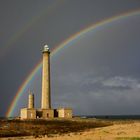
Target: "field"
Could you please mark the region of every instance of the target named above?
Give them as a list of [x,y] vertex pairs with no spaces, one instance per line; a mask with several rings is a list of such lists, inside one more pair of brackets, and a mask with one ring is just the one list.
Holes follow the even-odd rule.
[[79,132],[81,132],[88,129],[100,127],[103,127],[111,125],[111,123],[106,122],[102,121],[98,121],[93,119],[83,120],[85,119],[75,119],[67,120],[55,119],[53,120],[0,120],[0,137],[10,137],[27,136],[34,136],[35,138],[38,137],[48,135],[46,136],[50,137],[57,134],[61,135],[64,134],[74,132],[74,133]]
[[84,119],[74,118],[76,119],[64,120],[60,119],[44,120],[23,120],[25,121],[17,120],[0,120],[0,139],[5,140],[57,140],[140,140],[140,120],[114,120],[94,119]]

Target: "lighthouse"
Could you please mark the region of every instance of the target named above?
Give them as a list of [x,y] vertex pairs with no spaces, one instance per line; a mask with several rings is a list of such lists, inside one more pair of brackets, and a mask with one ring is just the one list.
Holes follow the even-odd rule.
[[40,119],[55,118],[72,118],[72,109],[68,107],[60,107],[56,109],[53,109],[51,106],[51,95],[50,78],[50,50],[47,44],[43,47],[42,54],[42,87],[42,91],[40,92],[41,98],[41,107],[39,108],[35,108],[34,103],[34,96],[31,92],[29,93],[28,102],[28,107],[26,108],[21,108],[20,113],[20,118],[23,119],[35,119],[42,118]]
[[43,59],[42,66],[43,64],[42,69],[42,90],[41,105],[41,109],[51,109],[51,95],[50,91],[51,93],[50,88],[50,51],[48,45],[45,45],[42,52],[43,56]]

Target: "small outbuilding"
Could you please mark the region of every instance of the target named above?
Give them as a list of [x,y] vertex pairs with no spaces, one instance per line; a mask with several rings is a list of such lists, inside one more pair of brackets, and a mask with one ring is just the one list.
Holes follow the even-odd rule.
[[72,118],[72,109],[70,108],[58,108],[57,110],[58,114],[58,118]]

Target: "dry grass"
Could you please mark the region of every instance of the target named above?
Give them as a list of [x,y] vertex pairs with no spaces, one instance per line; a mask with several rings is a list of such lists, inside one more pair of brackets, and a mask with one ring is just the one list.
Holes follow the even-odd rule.
[[132,138],[128,137],[122,138],[124,137],[120,138],[116,138],[116,140],[140,140],[140,137],[130,137]]
[[0,120],[0,137],[11,137],[24,136],[28,136],[41,137],[46,135],[49,137],[51,137],[55,135],[56,134],[62,135],[63,134],[74,132],[74,133],[81,132],[88,129],[92,128],[103,127],[111,125],[111,123],[102,121],[100,120],[95,120],[85,119],[87,120],[81,119],[61,120],[57,119],[59,120],[53,119],[55,120],[23,120],[25,121],[17,120]]

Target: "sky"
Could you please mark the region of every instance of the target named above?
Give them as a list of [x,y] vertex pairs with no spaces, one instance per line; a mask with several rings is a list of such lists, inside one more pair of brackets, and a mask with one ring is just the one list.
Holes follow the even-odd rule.
[[[103,25],[98,28],[87,33],[60,49],[56,54],[51,57],[51,92],[52,106],[53,108],[62,107],[71,107],[75,115],[132,115],[136,114],[140,115],[140,60],[140,12],[137,14],[116,20],[107,24]],[[122,14],[140,10],[140,0],[66,0],[11,0],[0,0],[0,116],[5,116],[7,111],[19,88],[32,70],[42,58],[42,49],[45,44],[52,50],[71,36],[92,25],[97,23]],[[13,113],[13,116],[18,116],[21,107],[27,107],[28,91],[31,90],[35,95],[35,107],[40,108],[41,88],[41,72],[40,70],[31,82],[29,86],[18,101]]]

